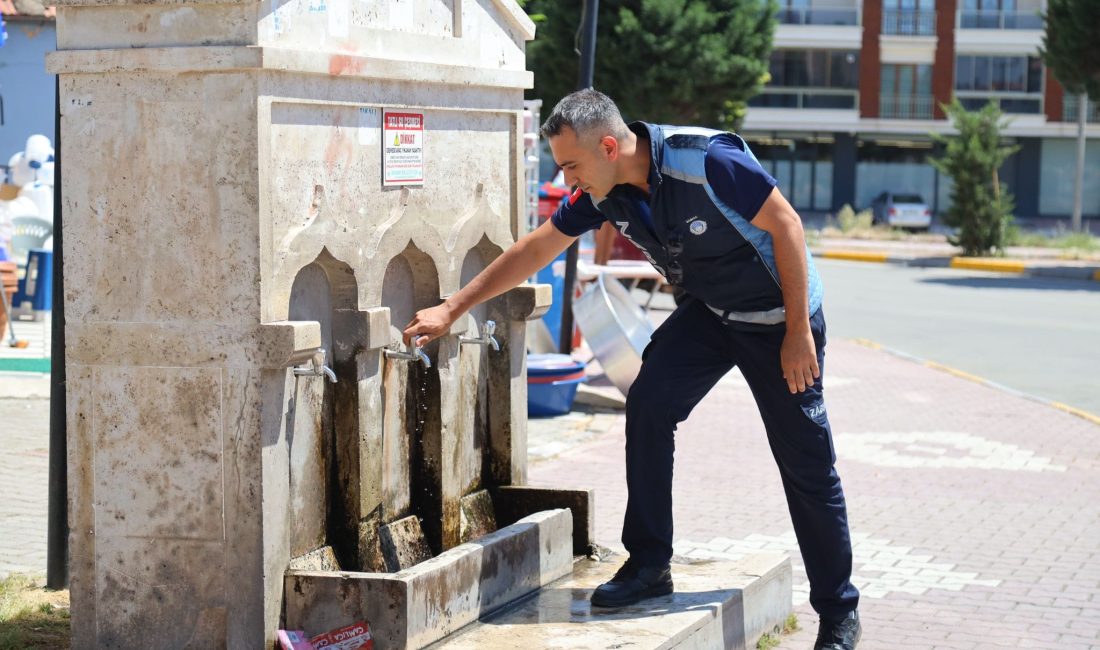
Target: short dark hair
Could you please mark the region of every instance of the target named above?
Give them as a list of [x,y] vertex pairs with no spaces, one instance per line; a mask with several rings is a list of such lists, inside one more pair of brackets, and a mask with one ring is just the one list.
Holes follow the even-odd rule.
[[543,138],[559,135],[564,127],[568,127],[576,132],[578,139],[583,139],[594,135],[598,137],[609,135],[622,139],[626,136],[628,130],[616,104],[610,97],[594,89],[589,88],[571,93],[559,101],[540,129],[540,133]]

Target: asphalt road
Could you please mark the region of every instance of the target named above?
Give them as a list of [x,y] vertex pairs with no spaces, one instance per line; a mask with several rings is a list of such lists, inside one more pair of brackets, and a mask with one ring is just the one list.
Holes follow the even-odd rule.
[[867,339],[899,351],[947,365],[1032,395],[1061,402],[1100,415],[1100,283],[1043,279],[946,269],[926,269],[818,259],[816,263],[825,285],[825,309],[829,336]]

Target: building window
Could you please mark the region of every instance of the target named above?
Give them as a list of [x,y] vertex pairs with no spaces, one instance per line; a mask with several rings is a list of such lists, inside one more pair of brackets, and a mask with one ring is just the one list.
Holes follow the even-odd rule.
[[932,66],[920,64],[883,64],[882,69],[880,95],[880,117],[890,119],[932,119],[934,101],[931,88]]
[[[1051,216],[1071,215],[1074,196],[1074,182],[1076,171],[1076,140],[1067,138],[1057,139],[1042,139],[1041,151],[1039,210],[1041,214]],[[1085,216],[1100,217],[1100,142],[1087,140],[1082,201],[1082,211]]]
[[884,0],[882,33],[886,35],[925,36],[933,36],[936,32],[935,18],[936,14],[934,0]]
[[1037,114],[1042,113],[1042,85],[1043,67],[1039,57],[1013,56],[959,55],[956,60],[955,89],[960,103],[969,110],[979,109],[990,101],[998,104],[1004,113]]
[[749,106],[756,107],[787,108],[855,109],[858,90],[858,52],[825,50],[777,50],[772,53],[769,68],[771,79],[763,91],[749,101]]
[[830,25],[853,26],[858,25],[860,15],[857,0],[842,0],[830,3],[819,2],[817,6],[809,0],[779,0],[778,21],[782,24],[805,25]]
[[897,139],[865,140],[861,138],[857,143],[856,209],[869,207],[874,197],[885,191],[896,193],[916,194],[936,212],[940,208],[937,204],[939,192],[940,176],[928,162],[928,156],[933,153],[933,143],[927,139]]
[[773,134],[769,136],[747,136],[752,150],[764,168],[776,178],[779,188],[797,210],[810,211],[828,211],[832,209],[833,150],[834,142],[832,136],[825,134]]
[[[1062,120],[1068,122],[1077,122],[1079,118],[1078,111],[1080,103],[1078,95],[1065,93],[1063,101],[1063,113]],[[1086,121],[1092,123],[1100,123],[1100,101],[1094,101],[1088,98],[1086,101]]]
[[1041,5],[1033,0],[1026,0],[1018,6],[1017,0],[964,0],[959,13],[959,27],[965,29],[1018,29],[1041,30],[1043,26],[1040,14]]

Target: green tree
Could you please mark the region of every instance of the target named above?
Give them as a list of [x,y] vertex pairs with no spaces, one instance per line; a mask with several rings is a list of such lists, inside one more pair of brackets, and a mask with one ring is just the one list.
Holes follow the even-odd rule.
[[1006,159],[1020,148],[1002,142],[1001,131],[1006,125],[996,104],[991,102],[979,111],[968,111],[956,100],[943,107],[959,134],[950,136],[933,134],[933,138],[944,146],[943,156],[931,159],[932,166],[952,179],[951,204],[945,215],[944,223],[957,229],[956,235],[950,240],[953,245],[961,247],[965,255],[984,256],[994,251],[1003,252],[1008,228],[1012,221],[1013,197],[1000,183],[997,171]]
[[[777,8],[773,0],[601,0],[598,17],[594,86],[614,98],[627,119],[644,119],[655,122],[699,125],[736,130],[745,114],[747,100],[766,82]],[[534,72],[535,86],[529,97],[542,99],[547,112],[560,98],[576,89],[579,59],[577,34],[582,10],[581,0],[527,0],[523,6],[539,25],[535,40],[528,44],[528,66]]]
[[1100,0],[1049,0],[1044,18],[1045,31],[1040,52],[1045,64],[1068,92],[1077,95],[1078,105],[1077,167],[1076,171],[1072,225],[1074,230],[1081,230],[1083,177],[1085,150],[1084,124],[1087,97],[1100,102],[1100,40],[1096,31],[1100,25]]

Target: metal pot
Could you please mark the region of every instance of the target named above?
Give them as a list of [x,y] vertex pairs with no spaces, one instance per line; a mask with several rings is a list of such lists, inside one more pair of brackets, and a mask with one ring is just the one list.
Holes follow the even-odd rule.
[[615,278],[605,274],[601,274],[573,304],[574,317],[582,333],[607,376],[623,395],[627,394],[641,367],[642,354],[654,331],[654,327],[643,311],[635,302],[626,288]]

